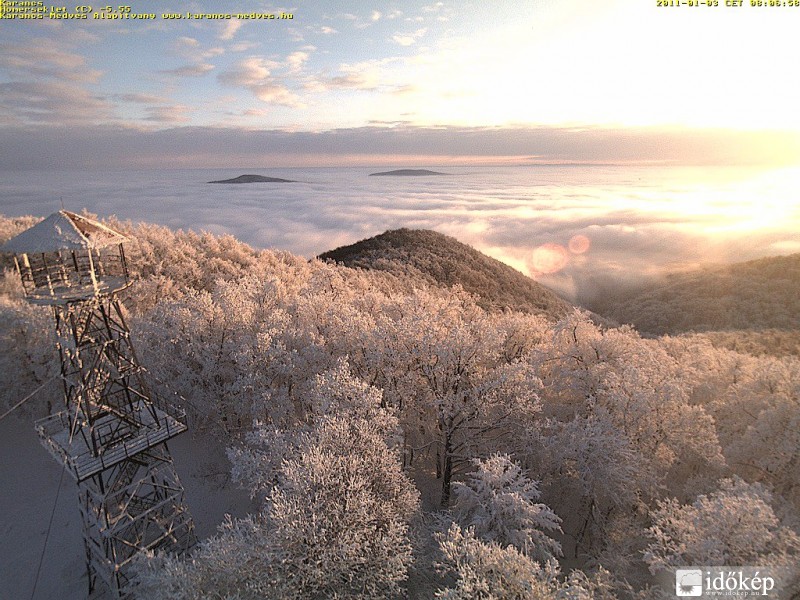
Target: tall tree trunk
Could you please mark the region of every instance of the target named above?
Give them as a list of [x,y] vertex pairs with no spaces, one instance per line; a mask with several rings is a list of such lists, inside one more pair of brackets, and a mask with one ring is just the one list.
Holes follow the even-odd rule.
[[441,506],[446,509],[449,505],[450,499],[452,472],[452,442],[451,438],[452,434],[451,429],[448,427],[445,433],[444,454],[444,465],[442,473],[442,483]]

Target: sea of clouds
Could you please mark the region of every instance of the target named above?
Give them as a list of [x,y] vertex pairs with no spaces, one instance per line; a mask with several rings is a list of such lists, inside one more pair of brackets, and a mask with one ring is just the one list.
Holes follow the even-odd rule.
[[[281,249],[307,257],[396,228],[426,228],[445,233],[507,263],[581,303],[623,284],[698,264],[731,262],[800,251],[800,169],[765,169],[592,166],[563,165],[519,167],[440,167],[446,175],[426,177],[369,177],[370,173],[386,168],[230,169],[125,171],[5,171],[0,179],[0,212],[8,216],[51,214],[62,206],[77,213],[83,209],[95,214],[220,234],[229,233],[255,247]],[[222,185],[207,182],[236,176],[251,173],[297,180],[293,183]]]

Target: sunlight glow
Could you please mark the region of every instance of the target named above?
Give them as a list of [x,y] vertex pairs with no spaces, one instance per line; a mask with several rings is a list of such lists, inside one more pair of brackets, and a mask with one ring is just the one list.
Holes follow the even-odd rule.
[[524,124],[709,127],[754,130],[800,130],[800,89],[778,58],[795,54],[795,19],[782,19],[774,14],[737,12],[733,9],[690,13],[690,9],[667,11],[650,6],[612,2],[588,18],[566,20],[557,37],[542,26],[545,19],[532,23],[526,19],[476,33],[475,37],[444,39],[433,48],[426,48],[410,61],[390,68],[383,84],[400,86],[402,82],[414,81],[381,106],[372,105],[372,116],[395,114],[400,110],[418,124],[497,125]]

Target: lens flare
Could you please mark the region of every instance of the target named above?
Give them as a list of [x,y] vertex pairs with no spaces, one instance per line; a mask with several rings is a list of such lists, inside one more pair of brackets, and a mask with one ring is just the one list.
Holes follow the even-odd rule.
[[588,250],[591,244],[590,240],[587,236],[580,234],[574,236],[569,240],[568,245],[569,250],[574,254],[582,254]]
[[534,271],[539,273],[548,274],[557,272],[564,268],[569,262],[570,258],[567,249],[558,244],[552,243],[546,243],[536,248],[532,253],[530,261],[531,266]]

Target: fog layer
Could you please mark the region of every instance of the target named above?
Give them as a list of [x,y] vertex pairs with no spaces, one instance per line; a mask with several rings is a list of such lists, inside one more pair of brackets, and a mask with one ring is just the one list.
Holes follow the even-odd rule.
[[[763,169],[576,166],[497,167],[430,167],[448,174],[433,178],[369,178],[369,173],[392,165],[363,168],[269,169],[250,166],[235,170],[6,172],[0,185],[0,212],[9,215],[47,215],[63,206],[74,211],[87,210],[98,215],[158,223],[175,228],[230,234],[256,247],[281,249],[308,257],[398,227],[433,229],[451,236],[509,264],[579,302],[589,302],[598,294],[663,272],[710,262],[724,263],[800,251],[800,203],[796,200],[800,171]],[[234,186],[208,185],[207,181],[229,178],[248,173],[297,180],[290,184],[259,183]]]

